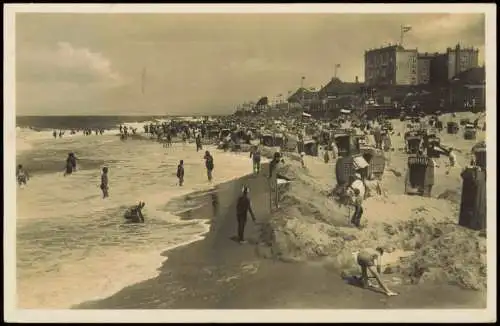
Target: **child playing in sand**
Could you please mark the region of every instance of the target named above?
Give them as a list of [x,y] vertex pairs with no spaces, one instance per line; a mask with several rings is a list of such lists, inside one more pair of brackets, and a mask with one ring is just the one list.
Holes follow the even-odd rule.
[[[361,267],[362,273],[361,281],[364,288],[368,288],[370,286],[369,281],[368,270],[375,277],[379,285],[387,296],[396,296],[397,294],[386,287],[382,280],[380,276],[381,270],[382,255],[384,254],[384,249],[379,246],[376,250],[368,249],[361,250],[357,255],[357,264]],[[376,264],[376,269],[374,268]]]

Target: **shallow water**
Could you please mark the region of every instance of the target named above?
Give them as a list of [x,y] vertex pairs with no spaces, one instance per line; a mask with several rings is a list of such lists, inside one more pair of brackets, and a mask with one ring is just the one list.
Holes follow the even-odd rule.
[[[194,144],[183,145],[175,144],[173,148],[166,149],[156,142],[135,140],[121,141],[112,130],[101,136],[66,135],[62,138],[52,139],[50,133],[18,130],[17,141],[26,145],[17,146],[17,164],[23,164],[31,175],[27,186],[17,191],[17,280],[18,305],[22,308],[66,308],[83,301],[108,296],[128,285],[155,276],[156,270],[165,258],[159,255],[164,250],[199,239],[208,229],[205,220],[194,219],[184,220],[173,214],[203,203],[187,203],[183,200],[170,202],[173,198],[195,191],[202,193],[211,189],[215,183],[226,181],[251,172],[251,164],[247,157],[226,153],[219,153],[211,148],[215,161],[214,184],[210,185],[206,179],[203,157],[204,151],[196,152]],[[123,223],[123,212],[128,206],[136,204],[140,200],[147,202],[144,211],[146,222],[139,225]],[[64,177],[62,172],[67,152],[74,152],[80,159],[77,173]],[[100,168],[105,165],[109,167],[110,198],[103,200],[100,191]],[[176,183],[176,167],[180,158],[185,160],[185,187],[179,188]],[[206,218],[210,217],[211,211],[205,209]]]

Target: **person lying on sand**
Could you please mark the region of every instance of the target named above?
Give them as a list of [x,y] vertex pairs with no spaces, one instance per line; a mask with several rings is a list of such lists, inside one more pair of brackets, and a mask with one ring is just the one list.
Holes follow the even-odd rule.
[[128,222],[133,223],[144,223],[144,217],[142,213],[142,209],[144,208],[145,204],[145,203],[141,201],[138,205],[135,205],[127,209],[124,215],[124,217]]
[[358,264],[361,268],[362,273],[361,277],[362,287],[367,288],[370,286],[369,281],[368,270],[375,277],[379,285],[387,296],[394,296],[398,295],[398,294],[388,289],[383,282],[380,275],[381,269],[382,257],[384,253],[384,249],[380,247],[377,247],[376,250],[370,249],[364,249],[360,251],[357,255],[356,259]]

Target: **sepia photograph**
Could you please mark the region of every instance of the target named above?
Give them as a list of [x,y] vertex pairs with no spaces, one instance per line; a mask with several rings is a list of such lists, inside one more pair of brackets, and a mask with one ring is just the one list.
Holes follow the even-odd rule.
[[273,322],[381,322],[496,322],[496,6],[487,4],[296,4],[119,4],[9,4],[4,7],[4,303],[5,321],[86,322]]

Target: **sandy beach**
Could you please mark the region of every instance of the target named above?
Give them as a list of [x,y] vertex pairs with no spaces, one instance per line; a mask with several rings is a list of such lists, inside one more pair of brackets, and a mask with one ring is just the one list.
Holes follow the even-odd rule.
[[[210,219],[210,230],[203,240],[163,253],[168,259],[160,268],[157,277],[125,288],[111,297],[74,306],[78,309],[228,309],[317,308],[331,309],[394,308],[484,308],[486,304],[486,239],[477,232],[457,226],[457,206],[460,200],[460,169],[446,176],[444,167],[438,170],[436,189],[431,198],[404,195],[402,176],[392,171],[405,171],[404,155],[397,150],[392,154],[382,183],[386,196],[371,197],[366,202],[365,229],[358,230],[348,225],[346,217],[349,213],[345,207],[339,207],[325,196],[335,182],[334,163],[325,164],[319,157],[306,157],[306,169],[301,168],[295,154],[285,154],[285,163],[279,172],[293,181],[280,190],[280,208],[271,213],[269,207],[269,190],[266,169],[258,176],[248,176],[217,186],[216,191],[223,207]],[[395,249],[386,258],[387,269],[382,276],[392,289],[400,293],[399,297],[389,298],[376,291],[367,291],[346,283],[342,274],[356,272],[357,268],[351,254],[355,250],[382,245]],[[235,203],[236,197],[243,184],[249,185],[258,220],[256,226],[249,220],[247,229],[249,244],[241,245],[230,239],[236,232]],[[461,135],[443,135],[444,141],[453,141],[455,148],[463,148],[464,154],[474,142],[461,140]],[[269,158],[275,150],[268,148],[262,153]],[[394,137],[395,149],[402,147],[402,142]],[[460,164],[466,164],[467,155],[459,155]],[[401,132],[402,123],[394,121],[396,131]],[[426,271],[421,275],[415,272],[423,266]],[[408,259],[400,262],[399,257],[407,255]]]

